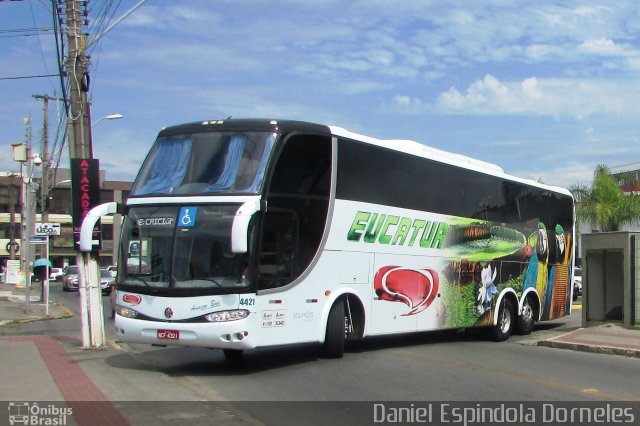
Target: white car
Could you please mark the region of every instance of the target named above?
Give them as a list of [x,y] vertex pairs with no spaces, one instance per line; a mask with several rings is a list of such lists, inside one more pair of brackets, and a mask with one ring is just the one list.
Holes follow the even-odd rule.
[[101,270],[100,273],[100,284],[102,293],[108,295],[111,293],[115,280],[112,276],[110,272],[106,270]]
[[50,271],[49,280],[54,281],[59,281],[63,279],[64,273],[62,268],[58,268],[54,267],[49,269],[51,270]]
[[574,273],[574,280],[573,297],[573,301],[576,301],[578,298],[578,296],[582,295],[582,280],[581,269],[580,267],[576,267]]

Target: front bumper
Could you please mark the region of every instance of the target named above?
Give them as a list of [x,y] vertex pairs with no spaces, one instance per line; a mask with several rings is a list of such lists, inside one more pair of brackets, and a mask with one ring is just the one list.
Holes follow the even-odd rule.
[[[195,323],[173,322],[151,321],[128,318],[116,315],[115,321],[116,335],[119,341],[131,343],[145,343],[157,345],[186,346],[192,346],[225,349],[239,349],[243,350],[255,348],[255,337],[252,332],[251,322],[251,315],[247,318],[241,320],[218,323]],[[160,338],[159,336],[180,336],[177,338]],[[178,332],[176,334],[166,332]]]

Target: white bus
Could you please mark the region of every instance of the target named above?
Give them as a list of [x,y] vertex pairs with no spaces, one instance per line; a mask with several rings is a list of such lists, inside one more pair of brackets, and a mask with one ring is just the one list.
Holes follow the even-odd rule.
[[574,241],[574,202],[569,191],[506,175],[498,166],[402,140],[378,140],[339,128],[303,122],[235,119],[205,121],[166,128],[160,132],[139,173],[126,204],[117,281],[116,331],[119,341],[167,345],[198,346],[223,349],[227,358],[237,358],[245,349],[316,341],[327,357],[342,357],[346,340],[376,335],[487,326],[497,340],[506,340],[512,332],[530,333],[536,321],[557,318],[570,313]]

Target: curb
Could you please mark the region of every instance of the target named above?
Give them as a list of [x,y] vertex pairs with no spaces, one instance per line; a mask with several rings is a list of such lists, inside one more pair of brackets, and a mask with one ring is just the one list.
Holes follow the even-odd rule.
[[74,314],[73,310],[63,305],[56,304],[56,306],[62,310],[62,313],[58,315],[51,315],[51,314],[47,316],[43,315],[37,316],[33,316],[28,318],[18,319],[0,320],[0,327],[2,327],[17,324],[24,324],[37,321],[64,319],[73,318]]
[[544,340],[537,342],[537,346],[561,349],[565,349],[585,352],[605,354],[625,356],[625,357],[640,358],[640,351],[624,348],[620,348],[604,346],[598,346],[575,343],[563,342],[552,340]]

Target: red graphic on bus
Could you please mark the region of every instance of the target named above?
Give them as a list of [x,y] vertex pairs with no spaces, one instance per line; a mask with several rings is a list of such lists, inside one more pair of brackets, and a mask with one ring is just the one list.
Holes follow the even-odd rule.
[[432,304],[437,295],[439,287],[439,278],[436,271],[429,268],[419,269],[415,269],[397,266],[385,266],[377,271],[374,278],[374,288],[377,295],[380,300],[384,300],[404,303],[411,309],[402,316],[414,315],[423,311]]

